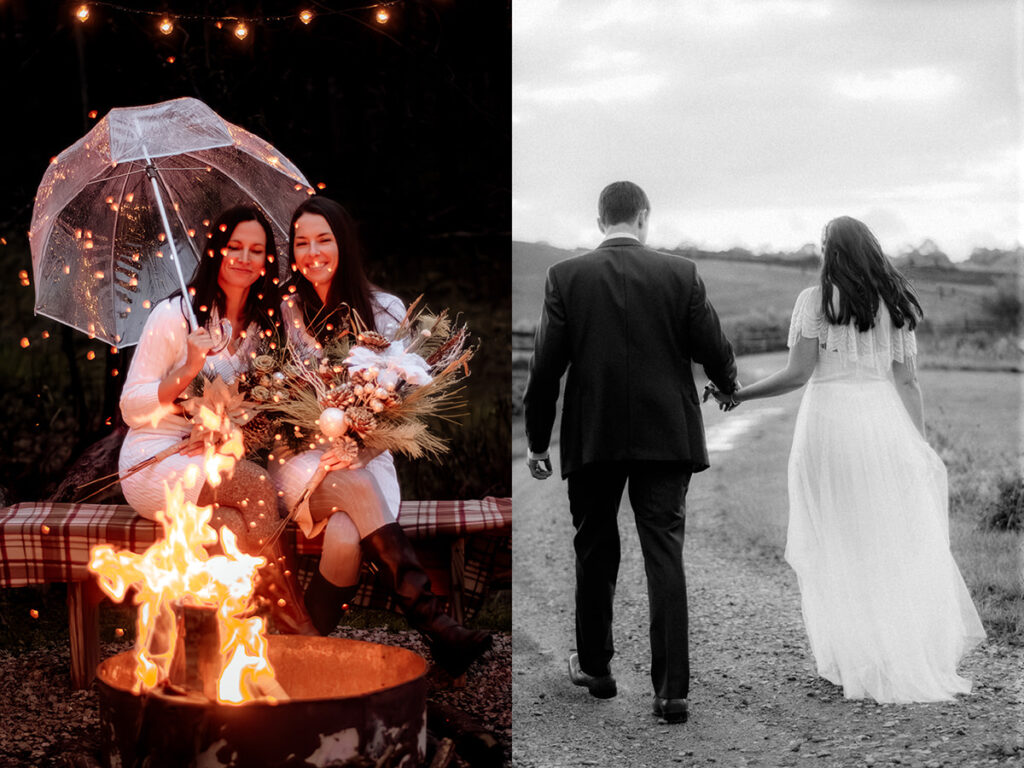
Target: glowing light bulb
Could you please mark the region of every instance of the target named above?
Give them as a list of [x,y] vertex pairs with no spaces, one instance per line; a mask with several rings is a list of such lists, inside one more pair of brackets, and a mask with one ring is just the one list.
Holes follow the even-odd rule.
[[314,15],[312,11],[308,10],[303,10],[299,15],[300,21],[304,24],[308,25],[312,20]]
[[88,113],[88,117],[91,119],[96,119],[98,115],[98,114],[97,110],[92,110]]
[[90,15],[90,11],[88,5],[84,4],[76,9],[75,15],[78,20],[84,23],[88,19]]
[[390,17],[389,12],[385,6],[381,6],[377,11],[375,15],[375,18],[378,23],[383,24],[387,23]]
[[234,31],[235,36],[240,40],[244,40],[247,36],[249,32],[248,28],[244,22],[239,22],[235,28]]
[[158,28],[161,33],[165,35],[169,35],[173,32],[174,28],[173,22],[168,18],[164,17],[159,24]]

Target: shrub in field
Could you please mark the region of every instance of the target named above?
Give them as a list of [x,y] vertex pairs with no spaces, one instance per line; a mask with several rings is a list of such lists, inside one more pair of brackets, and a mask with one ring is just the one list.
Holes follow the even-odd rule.
[[982,307],[986,313],[1005,330],[1013,331],[1019,328],[1022,317],[1022,303],[1020,294],[1015,290],[1003,287],[993,296],[987,296],[982,301]]
[[1017,531],[1024,530],[1024,477],[1018,474],[1005,476],[998,482],[996,499],[990,506],[989,512],[985,519],[985,525],[989,528],[1000,530],[1010,530]]

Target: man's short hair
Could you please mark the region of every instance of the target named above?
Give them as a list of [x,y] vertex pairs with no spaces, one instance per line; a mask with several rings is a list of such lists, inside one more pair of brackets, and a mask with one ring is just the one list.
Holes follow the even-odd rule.
[[620,223],[632,223],[642,210],[650,211],[650,204],[647,195],[638,185],[628,181],[619,181],[608,185],[602,190],[599,200],[599,218],[604,225],[612,225]]

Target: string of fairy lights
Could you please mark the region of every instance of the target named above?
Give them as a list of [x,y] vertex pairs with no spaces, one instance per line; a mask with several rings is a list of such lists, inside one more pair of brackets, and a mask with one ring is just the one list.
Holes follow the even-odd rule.
[[176,13],[172,11],[135,8],[101,0],[78,4],[72,13],[79,24],[86,24],[94,15],[94,8],[152,17],[156,31],[165,36],[170,36],[181,22],[194,21],[212,22],[218,29],[228,28],[237,39],[242,41],[249,37],[253,28],[259,25],[297,21],[306,26],[312,25],[318,16],[334,16],[341,15],[357,18],[367,14],[379,25],[386,25],[391,19],[393,10],[403,0],[386,0],[343,9],[331,9],[320,6],[315,10],[309,7],[301,8],[290,14],[268,15],[217,15],[201,13]]
[[[211,23],[219,29],[227,29],[239,42],[249,38],[254,28],[265,25],[297,22],[307,26],[313,25],[318,17],[345,16],[364,22],[371,20],[377,25],[385,25],[392,19],[393,11],[406,0],[386,0],[340,9],[332,9],[314,1],[315,7],[300,7],[292,14],[262,15],[218,15],[203,13],[178,13],[164,9],[158,10],[124,6],[117,3],[96,0],[77,4],[72,8],[73,18],[77,23],[85,25],[98,16],[98,11],[125,13],[152,17],[155,31],[164,36],[171,36],[178,27],[191,22]],[[26,269],[17,273],[21,287],[31,287],[30,275]],[[23,349],[29,348],[32,342],[26,335],[19,340],[19,346]],[[48,330],[42,330],[41,340],[47,340],[52,336]],[[91,361],[96,358],[95,351],[89,350],[86,358]],[[92,120],[97,118],[97,110],[91,110],[88,115]],[[0,246],[7,246],[7,239],[0,236]],[[111,374],[116,377],[120,374],[116,367]],[[322,189],[326,186],[321,182],[318,187]],[[117,352],[117,347],[111,347],[112,352]]]

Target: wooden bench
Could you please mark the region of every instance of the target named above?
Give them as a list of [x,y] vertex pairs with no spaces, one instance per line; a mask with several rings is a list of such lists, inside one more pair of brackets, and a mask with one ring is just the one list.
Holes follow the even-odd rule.
[[[68,583],[68,617],[72,684],[81,689],[90,684],[99,660],[98,606],[104,596],[87,568],[92,547],[104,543],[143,553],[160,535],[160,526],[135,514],[129,506],[47,502],[20,503],[0,510],[0,587],[17,587],[50,583]],[[398,521],[419,551],[423,551],[425,564],[440,593],[449,595],[451,610],[460,621],[475,610],[486,595],[496,558],[507,545],[511,529],[511,498],[488,497],[476,500],[440,501],[402,501]],[[392,608],[389,593],[374,586],[373,574],[366,568],[354,604],[371,607]],[[290,531],[298,555],[319,555],[321,539],[308,540]],[[446,560],[447,579],[430,565]]]

